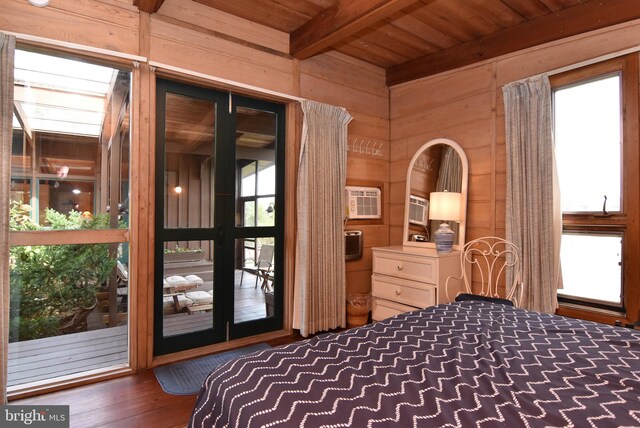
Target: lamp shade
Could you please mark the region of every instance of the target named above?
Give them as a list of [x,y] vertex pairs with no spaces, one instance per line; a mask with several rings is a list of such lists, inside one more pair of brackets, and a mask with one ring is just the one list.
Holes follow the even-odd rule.
[[443,192],[434,192],[430,193],[429,210],[429,220],[439,220],[460,221],[461,217],[460,213],[461,209],[461,193],[455,192]]

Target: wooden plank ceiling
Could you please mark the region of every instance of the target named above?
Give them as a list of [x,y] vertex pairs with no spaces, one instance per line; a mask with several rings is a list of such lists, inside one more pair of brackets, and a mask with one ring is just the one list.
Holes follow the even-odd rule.
[[[640,0],[232,0],[193,0],[199,3],[290,34],[290,54],[297,59],[306,59],[328,50],[335,50],[386,69],[388,86],[468,65],[480,61],[577,34],[640,18]],[[133,0],[140,10],[151,13],[159,11],[164,0]]]

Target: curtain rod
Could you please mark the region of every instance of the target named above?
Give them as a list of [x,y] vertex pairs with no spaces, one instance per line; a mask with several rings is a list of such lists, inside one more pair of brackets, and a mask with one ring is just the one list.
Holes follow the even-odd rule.
[[128,60],[142,62],[142,63],[147,62],[147,58],[141,56],[124,53],[116,51],[79,44],[70,42],[66,42],[48,38],[7,31],[2,31],[3,33],[15,36],[18,41],[34,42],[59,47],[67,48],[85,52],[101,54]]

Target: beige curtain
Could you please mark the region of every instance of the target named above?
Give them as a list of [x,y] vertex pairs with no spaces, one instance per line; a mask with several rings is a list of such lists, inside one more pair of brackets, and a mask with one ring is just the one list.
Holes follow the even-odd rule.
[[352,118],[344,109],[312,101],[302,101],[302,108],[304,115],[297,187],[297,235],[293,325],[304,337],[317,332],[345,326],[345,254],[343,228],[344,207],[343,202],[346,181],[347,127]]
[[9,324],[9,210],[10,190],[10,167],[12,132],[14,68],[15,37],[0,32],[0,162],[0,206],[2,210],[0,217],[0,280],[1,302],[0,332],[1,338],[0,351],[1,371],[0,380],[3,404],[7,404],[7,371]]
[[554,153],[551,108],[551,93],[548,76],[541,76],[508,84],[503,89],[505,109],[507,169],[506,238],[519,247],[525,293],[522,306],[528,309],[552,314],[557,307],[557,290],[560,284],[560,245],[562,226],[557,174]]

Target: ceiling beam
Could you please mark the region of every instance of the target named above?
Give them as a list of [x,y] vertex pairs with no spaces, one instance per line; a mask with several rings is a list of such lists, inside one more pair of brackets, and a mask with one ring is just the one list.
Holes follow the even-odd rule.
[[164,0],[133,0],[133,5],[139,8],[138,10],[148,13],[156,13],[163,4]]
[[640,0],[592,0],[585,3],[561,10],[488,35],[480,39],[468,42],[391,67],[387,68],[387,85],[390,86],[465,66],[520,50],[632,20],[640,18]]
[[[417,0],[338,0],[334,6],[326,9],[290,34],[290,54],[298,59],[307,59],[344,40],[352,35],[419,1]],[[423,5],[430,3],[435,0],[422,0]]]

